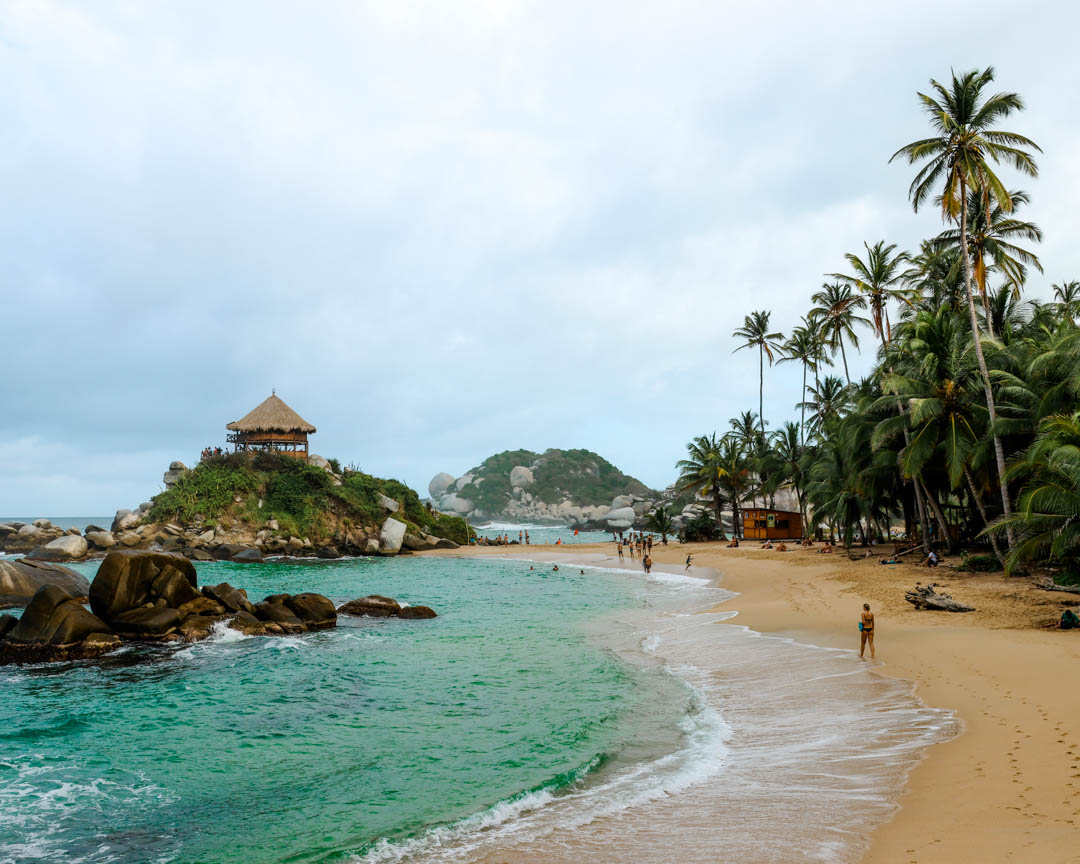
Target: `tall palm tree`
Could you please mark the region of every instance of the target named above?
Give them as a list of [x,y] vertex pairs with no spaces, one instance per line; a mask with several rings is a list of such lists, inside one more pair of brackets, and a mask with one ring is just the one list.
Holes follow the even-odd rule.
[[896,244],[885,245],[883,240],[877,242],[873,247],[864,242],[866,253],[865,261],[854,253],[847,253],[845,257],[853,273],[849,274],[835,273],[829,275],[853,287],[866,297],[870,309],[873,328],[886,348],[891,338],[891,327],[888,316],[888,300],[893,299],[906,299],[900,286],[904,276],[901,266],[910,259],[906,252],[895,253]]
[[849,285],[838,283],[827,283],[822,285],[822,289],[814,294],[811,299],[814,305],[810,311],[810,318],[821,322],[826,341],[834,355],[838,348],[842,356],[845,375],[848,385],[851,383],[844,345],[845,336],[851,345],[858,347],[858,338],[854,328],[858,324],[867,324],[868,320],[857,315],[857,311],[866,308],[866,299],[855,293]]
[[[911,165],[926,160],[909,187],[909,197],[915,210],[942,184],[939,199],[943,217],[958,223],[961,235],[960,245],[970,322],[992,430],[1004,517],[1007,523],[1012,511],[1005,471],[1005,458],[1000,436],[995,429],[997,414],[992,387],[979,332],[972,287],[972,268],[969,253],[968,228],[969,189],[978,188],[983,194],[982,209],[989,213],[992,201],[1006,212],[1011,212],[1013,200],[989,163],[1011,162],[1019,171],[1037,177],[1037,166],[1028,148],[1042,151],[1031,140],[1019,134],[995,128],[996,122],[1023,108],[1023,102],[1016,93],[997,93],[988,95],[984,92],[994,79],[994,68],[988,67],[981,72],[974,70],[958,76],[953,72],[950,86],[931,80],[936,97],[918,93],[929,115],[934,136],[906,144],[890,157],[890,162],[903,155]],[[1015,543],[1011,525],[1007,531],[1010,551]]]
[[675,466],[679,472],[678,488],[683,491],[692,491],[700,495],[712,498],[717,522],[722,540],[724,536],[722,517],[723,471],[721,443],[714,432],[713,434],[699,436],[687,444],[687,458],[679,461]]
[[964,305],[963,294],[963,281],[957,250],[931,240],[922,240],[919,253],[909,256],[909,266],[902,276],[909,289],[910,304],[901,309],[901,318],[913,318],[919,309],[935,310],[945,305],[952,311],[957,311]]
[[771,312],[766,310],[759,310],[745,316],[743,326],[734,330],[732,335],[745,341],[731,353],[746,348],[758,347],[759,351],[759,419],[761,426],[761,435],[765,436],[763,413],[763,387],[764,361],[767,356],[771,367],[774,363],[776,354],[782,352],[783,333],[779,332],[769,332]]
[[1080,281],[1073,281],[1052,284],[1055,301],[1059,308],[1059,313],[1071,323],[1074,323],[1076,312],[1080,304]]
[[[1030,197],[1024,191],[1012,191],[1008,193],[1010,208],[1004,208],[991,197],[989,211],[982,206],[987,197],[983,190],[973,186],[968,193],[968,251],[973,267],[973,280],[980,294],[990,335],[994,336],[987,286],[988,271],[993,267],[1016,286],[1022,285],[1026,279],[1028,265],[1042,272],[1042,266],[1037,255],[1013,242],[1019,240],[1042,242],[1042,230],[1034,223],[1014,218],[1010,215],[1020,206],[1030,203]],[[937,237],[938,244],[958,248],[961,241],[958,229],[948,229]]]
[[800,362],[802,366],[801,419],[799,427],[800,433],[800,445],[805,444],[805,406],[808,370],[813,370],[816,374],[822,351],[822,340],[817,326],[804,319],[804,323],[793,328],[791,335],[784,344],[784,353],[778,362],[782,364],[788,362]]
[[821,379],[820,384],[810,389],[810,399],[799,406],[811,409],[809,423],[812,436],[820,434],[826,423],[842,416],[850,402],[850,388],[836,376],[828,375]]

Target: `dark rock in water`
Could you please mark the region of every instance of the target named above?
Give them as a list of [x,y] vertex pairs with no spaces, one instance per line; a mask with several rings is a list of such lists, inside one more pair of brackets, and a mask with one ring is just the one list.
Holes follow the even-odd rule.
[[245,563],[257,563],[263,560],[262,552],[258,548],[237,544],[221,544],[210,550],[213,559]]
[[291,595],[283,593],[281,594],[276,594],[270,595],[264,598],[264,603],[284,603]]
[[396,616],[403,619],[429,619],[437,617],[437,613],[429,607],[421,605],[409,606],[401,608]]
[[226,613],[226,608],[219,603],[207,596],[200,596],[193,600],[182,604],[177,608],[183,618],[193,615],[197,615],[213,617],[223,617]]
[[90,584],[84,576],[68,568],[55,563],[24,559],[0,560],[0,607],[8,605],[25,606],[38,590],[45,585],[54,585],[63,589],[74,597],[85,597],[89,590]]
[[8,614],[0,615],[0,640],[13,628],[17,625],[19,619],[12,615]]
[[328,629],[336,626],[337,613],[331,601],[323,595],[310,592],[306,592],[289,597],[284,603],[310,630]]
[[262,621],[283,624],[295,625],[303,628],[303,622],[290,608],[283,603],[268,602],[264,601],[255,605],[257,617]]
[[204,586],[202,592],[206,597],[216,601],[233,613],[244,609],[245,598],[236,588],[224,582],[214,586]]
[[330,560],[334,559],[338,559],[342,557],[340,552],[333,547],[324,545],[316,548],[316,556],[321,559],[326,559]]
[[392,598],[376,595],[371,595],[350,601],[337,608],[337,613],[342,614],[348,614],[358,616],[381,617],[391,617],[397,615],[401,608],[397,601]]
[[167,606],[157,607],[156,606],[129,610],[113,617],[110,622],[118,635],[130,638],[160,638],[175,632],[180,626],[182,618],[178,610]]
[[264,635],[267,633],[267,626],[255,616],[245,611],[240,611],[230,621],[227,626],[244,634],[249,636]]
[[[124,550],[111,552],[105,557],[89,589],[90,604],[95,614],[110,624],[120,614],[160,602],[168,604],[170,597],[186,602],[198,597],[196,572],[193,564],[181,555]],[[179,586],[178,578],[187,582],[190,592]]]
[[187,555],[191,560],[206,562],[215,560],[212,555],[203,549],[199,548],[188,550]]
[[0,641],[0,665],[11,664],[36,664],[91,659],[99,657],[120,647],[121,643],[119,639],[108,634],[93,634],[84,641],[71,645],[54,645],[50,643],[20,643],[8,641]]
[[213,626],[219,618],[199,615],[190,615],[183,620],[179,628],[179,631],[186,641],[197,641],[205,639],[211,635]]
[[22,643],[48,643],[58,646],[69,646],[82,641],[92,633],[111,633],[110,628],[106,623],[90,612],[73,596],[58,586],[47,585],[39,589],[27,606],[19,622],[5,635],[8,641]]

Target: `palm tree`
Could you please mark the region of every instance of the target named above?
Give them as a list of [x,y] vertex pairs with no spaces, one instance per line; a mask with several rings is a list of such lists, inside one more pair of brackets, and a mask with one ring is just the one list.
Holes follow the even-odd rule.
[[1066,318],[1070,323],[1074,323],[1077,308],[1080,304],[1080,282],[1076,280],[1053,284],[1053,293],[1061,315]]
[[805,406],[808,370],[812,369],[816,375],[823,347],[818,327],[804,318],[804,323],[793,329],[791,335],[784,344],[784,355],[779,359],[778,363],[798,362],[802,364],[801,420],[799,426],[801,438],[799,444],[805,444]]
[[809,408],[811,412],[809,423],[812,436],[819,435],[828,421],[841,417],[849,403],[849,387],[836,376],[828,375],[821,379],[820,384],[810,389],[810,400],[800,404],[800,407]]
[[763,388],[764,360],[767,355],[771,367],[776,356],[773,352],[782,353],[782,345],[783,333],[769,331],[771,312],[761,310],[744,317],[744,325],[734,330],[732,335],[745,341],[731,353],[746,348],[759,347],[759,419],[761,426],[761,435],[765,436],[763,413]]
[[906,252],[895,253],[896,244],[885,245],[885,241],[879,241],[873,247],[864,242],[867,252],[865,261],[853,253],[847,253],[845,257],[853,271],[853,275],[837,273],[828,274],[855,288],[868,299],[873,327],[886,349],[891,337],[891,326],[889,322],[887,304],[890,299],[905,299],[903,290],[897,287],[903,281],[903,273],[900,268],[910,258]]
[[1080,556],[1080,472],[1080,411],[1075,413],[1051,415],[1042,421],[1035,441],[1022,458],[1010,467],[1010,476],[1025,478],[1026,482],[1018,500],[1017,512],[1003,519],[988,530],[995,531],[1015,529],[1020,531],[1020,541],[1013,549],[1007,561],[1009,571],[1022,561],[1038,557],[1049,557],[1065,564],[1075,572]]
[[714,434],[700,436],[687,444],[688,458],[679,461],[675,466],[679,472],[678,487],[681,491],[692,491],[700,495],[712,497],[716,520],[720,531],[721,539],[725,539],[722,518],[722,507],[723,473],[721,443]]
[[952,311],[959,310],[963,304],[963,280],[957,250],[929,240],[923,240],[918,253],[910,256],[908,268],[902,276],[908,288],[910,304],[901,309],[901,318],[912,318],[920,308],[935,310],[945,305]]
[[844,337],[857,349],[859,343],[854,328],[856,324],[866,324],[868,320],[857,315],[857,310],[864,309],[866,305],[865,298],[853,292],[851,286],[838,283],[827,283],[822,285],[822,289],[814,294],[811,299],[814,304],[808,317],[821,322],[826,341],[834,355],[838,348],[842,356],[845,375],[848,385],[851,383],[844,345]]
[[[661,534],[662,543],[667,546],[667,534],[672,533],[673,521],[665,505],[660,505],[646,515],[645,519],[647,527]],[[721,524],[721,532],[724,531]]]
[[[909,197],[915,210],[933,193],[936,184],[943,183],[939,200],[944,218],[959,223],[960,244],[970,322],[990,420],[1005,520],[1009,520],[1011,510],[1002,443],[996,430],[997,414],[992,387],[979,333],[972,288],[972,268],[969,255],[968,226],[969,189],[978,188],[983,194],[982,209],[989,213],[992,201],[1006,212],[1012,212],[1012,199],[987,160],[1011,162],[1019,171],[1037,177],[1037,166],[1028,148],[1040,150],[1031,140],[1019,134],[994,128],[994,123],[1025,107],[1016,93],[998,93],[987,96],[983,93],[994,77],[993,67],[987,67],[983,72],[974,70],[957,77],[954,72],[949,88],[932,79],[931,85],[938,97],[919,93],[935,133],[932,137],[915,141],[899,149],[889,160],[902,156],[911,164],[929,160],[918,172],[909,189]],[[1008,536],[1010,551],[1014,544],[1013,530],[1009,527]]]
[[744,411],[737,417],[729,419],[730,430],[723,438],[732,439],[748,454],[753,454],[758,450],[761,439],[761,434],[758,425],[759,420],[757,413],[750,411]]
[[771,435],[770,448],[778,469],[776,473],[778,482],[790,484],[796,494],[801,518],[805,526],[806,516],[803,505],[803,474],[800,460],[804,447],[799,424],[785,422],[781,428]]
[[[992,326],[987,284],[988,271],[992,266],[1017,287],[1026,281],[1027,266],[1032,266],[1042,273],[1042,266],[1037,256],[1013,242],[1018,239],[1041,243],[1043,231],[1034,223],[1013,218],[1009,215],[1022,205],[1030,203],[1030,197],[1023,191],[1008,192],[1010,207],[1004,208],[992,198],[989,211],[982,206],[987,197],[981,189],[973,186],[968,192],[968,250],[973,267],[973,278],[982,300],[987,327],[992,337],[995,331]],[[947,229],[936,239],[943,246],[959,247],[961,240],[958,229]]]

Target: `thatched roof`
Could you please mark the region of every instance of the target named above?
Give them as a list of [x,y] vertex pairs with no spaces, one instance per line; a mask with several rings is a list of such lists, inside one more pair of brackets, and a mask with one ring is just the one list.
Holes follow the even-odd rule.
[[316,433],[316,428],[302,418],[276,395],[272,395],[240,420],[229,423],[226,428],[231,431],[248,432],[293,432]]

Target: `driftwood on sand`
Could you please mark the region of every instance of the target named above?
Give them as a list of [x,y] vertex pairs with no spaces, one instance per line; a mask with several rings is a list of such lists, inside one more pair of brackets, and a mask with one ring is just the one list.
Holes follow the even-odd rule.
[[956,601],[948,594],[935,592],[936,587],[945,587],[936,583],[926,586],[916,583],[915,588],[905,593],[905,599],[919,609],[927,609],[939,611],[958,612],[971,612],[975,611],[974,607]]
[[1076,594],[1080,594],[1080,586],[1067,586],[1059,585],[1048,579],[1033,580],[1033,586],[1042,590],[1062,592]]

